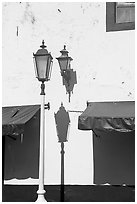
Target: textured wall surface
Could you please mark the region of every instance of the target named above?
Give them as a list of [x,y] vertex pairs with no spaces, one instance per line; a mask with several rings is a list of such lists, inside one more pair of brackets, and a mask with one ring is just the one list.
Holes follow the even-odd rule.
[[[134,100],[134,47],[135,41],[134,37],[135,31],[110,32],[106,33],[106,6],[105,2],[99,3],[95,2],[83,3],[65,3],[61,2],[43,3],[29,3],[23,2],[11,3],[5,2],[3,5],[3,27],[2,32],[3,36],[2,53],[3,51],[2,88],[2,105],[7,106],[29,104],[40,104],[40,84],[35,77],[32,54],[38,50],[44,38],[48,51],[51,52],[54,59],[51,80],[46,85],[46,93],[47,101],[51,103],[51,110],[46,112],[46,171],[45,180],[47,184],[56,183],[60,183],[60,146],[57,142],[54,114],[58,109],[63,101],[66,110],[84,110],[86,106],[86,101],[130,100]],[[93,180],[92,175],[92,143],[91,132],[81,131],[77,129],[78,113],[70,113],[71,124],[69,134],[69,142],[65,144],[65,183],[72,184],[92,184]],[[66,45],[70,55],[73,59],[72,63],[72,67],[77,73],[77,84],[74,88],[74,92],[71,98],[71,104],[68,103],[68,96],[62,83],[58,62],[55,58],[59,56],[64,44]]]

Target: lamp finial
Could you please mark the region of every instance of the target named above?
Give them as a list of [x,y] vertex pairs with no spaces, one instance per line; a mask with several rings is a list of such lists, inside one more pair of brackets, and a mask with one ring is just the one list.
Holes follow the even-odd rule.
[[44,40],[42,40],[42,45],[40,47],[43,49],[47,47],[47,46],[44,45],[45,41],[44,43]]

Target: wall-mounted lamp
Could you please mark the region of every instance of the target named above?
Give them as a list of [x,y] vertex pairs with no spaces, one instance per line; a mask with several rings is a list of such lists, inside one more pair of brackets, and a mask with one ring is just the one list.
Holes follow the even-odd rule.
[[63,77],[63,85],[65,85],[66,89],[66,91],[69,95],[69,103],[70,101],[71,91],[73,94],[73,90],[74,84],[77,84],[76,73],[77,72],[72,70],[74,69],[71,69],[71,65],[70,64],[73,59],[72,58],[68,56],[68,50],[67,52],[66,47],[64,44],[64,49],[59,52],[61,52],[61,56],[57,58],[56,59],[58,60],[60,68],[62,79]]

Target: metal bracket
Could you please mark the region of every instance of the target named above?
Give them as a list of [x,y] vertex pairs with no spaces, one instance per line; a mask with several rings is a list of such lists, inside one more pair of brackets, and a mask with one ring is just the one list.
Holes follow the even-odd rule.
[[50,110],[50,103],[48,101],[48,103],[44,105],[44,109],[46,109]]

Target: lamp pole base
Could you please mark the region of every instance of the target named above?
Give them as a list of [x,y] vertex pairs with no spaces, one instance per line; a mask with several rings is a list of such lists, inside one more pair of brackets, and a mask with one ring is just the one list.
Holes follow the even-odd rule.
[[38,196],[37,200],[34,202],[47,202],[44,196],[45,192],[45,190],[41,191],[38,190],[37,192]]

